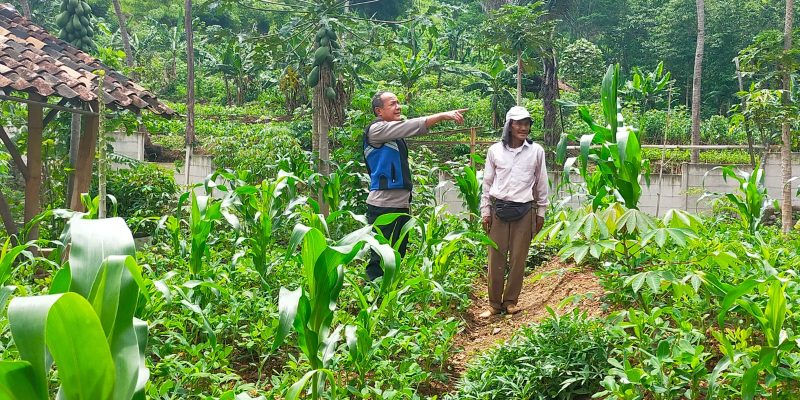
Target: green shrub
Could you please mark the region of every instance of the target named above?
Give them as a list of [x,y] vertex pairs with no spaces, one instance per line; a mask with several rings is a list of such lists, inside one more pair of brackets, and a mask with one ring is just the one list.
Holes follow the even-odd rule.
[[478,357],[469,368],[459,386],[458,392],[446,399],[567,399],[584,398],[597,390],[608,366],[607,361],[612,340],[601,323],[587,318],[576,311],[563,317],[550,318],[537,325],[525,328],[506,344],[501,345]]
[[747,144],[746,132],[742,129],[741,125],[732,127],[728,118],[721,115],[714,115],[701,123],[701,142],[705,144],[713,144],[717,145],[730,144]]
[[[289,170],[303,177],[304,173],[296,168],[302,169],[303,165],[295,165],[303,160],[311,160],[304,153],[298,141],[294,136],[289,126],[272,124],[257,130],[243,130],[236,135],[211,138],[206,149],[215,156],[214,161],[218,168],[240,171],[249,170],[254,184],[268,177],[276,176],[279,169]],[[280,165],[283,160],[292,165]],[[309,137],[312,132],[308,132]]]
[[669,127],[666,126],[667,118],[667,111],[659,110],[648,110],[642,117],[640,121],[640,139],[643,144],[661,144],[664,140],[664,132],[667,128],[667,142],[670,144],[689,144],[690,140],[691,122],[691,118],[685,109],[681,108],[675,108],[670,115]]
[[[108,174],[107,187],[107,193],[116,197],[118,209],[118,216],[124,218],[133,231],[151,233],[156,224],[147,224],[139,225],[143,218],[152,217],[158,217],[172,212],[176,206],[179,187],[175,182],[173,172],[149,163],[138,163],[129,168],[119,169]],[[96,196],[96,182],[91,195]]]

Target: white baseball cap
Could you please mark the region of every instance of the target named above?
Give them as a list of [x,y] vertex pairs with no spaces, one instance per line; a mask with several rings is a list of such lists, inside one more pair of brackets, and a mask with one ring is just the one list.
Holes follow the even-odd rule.
[[530,114],[527,109],[521,106],[514,106],[509,109],[506,115],[506,122],[513,120],[517,121],[525,119],[531,119]]

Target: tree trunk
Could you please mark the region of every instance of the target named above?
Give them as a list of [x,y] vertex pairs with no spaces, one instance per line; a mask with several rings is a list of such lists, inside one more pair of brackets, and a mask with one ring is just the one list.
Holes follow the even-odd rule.
[[542,97],[544,113],[543,125],[544,133],[544,141],[546,146],[551,147],[556,146],[560,138],[560,130],[558,112],[556,105],[556,101],[559,97],[559,92],[557,67],[554,50],[553,48],[547,48],[543,60],[543,64],[544,78],[542,86]]
[[[74,175],[75,175],[70,204],[70,208],[77,211],[82,211],[81,194],[89,191],[95,157],[96,145],[99,128],[99,115],[88,115],[83,118],[83,133],[80,139],[76,164]],[[93,101],[89,103],[89,109],[94,112],[99,112],[99,106],[97,101]]]
[[[6,232],[10,236],[15,236],[19,234],[18,228],[12,214],[8,203],[5,197],[0,190],[0,218],[3,222]],[[16,244],[18,239],[12,239],[12,243]]]
[[228,106],[232,106],[232,101],[230,87],[229,80],[227,76],[228,75],[223,75],[225,88],[226,94],[226,102]]
[[32,20],[32,15],[30,6],[27,0],[20,0],[20,2],[23,12],[23,16],[29,20]]
[[[41,210],[40,197],[42,178],[42,144],[43,122],[43,110],[41,105],[28,104],[28,117],[27,121],[28,127],[27,161],[28,175],[25,186],[24,221],[27,225]],[[29,231],[26,240],[34,240],[38,239],[38,226],[32,226]],[[30,99],[43,102],[47,100],[40,96],[31,93]]]
[[[323,176],[323,178],[327,178],[330,172],[329,136],[331,111],[329,103],[325,96],[325,88],[333,84],[331,77],[331,69],[327,64],[323,64],[320,69],[320,76],[318,84],[313,89],[312,103],[313,117],[313,133],[312,138],[314,147],[312,150],[317,162],[317,172]],[[328,215],[328,205],[324,203],[324,198],[322,194],[322,187],[317,194],[317,199],[320,205],[320,210],[324,215]]]
[[[112,0],[116,16],[117,16],[118,20],[120,34],[122,41],[125,54],[126,64],[128,68],[134,68],[135,63],[129,38],[127,30],[126,18],[122,12],[119,0]],[[132,71],[132,75],[136,79],[138,79],[133,72]]]
[[[98,101],[98,120],[97,124],[99,128],[98,131],[98,160],[97,164],[98,184],[98,219],[102,219],[106,218],[107,210],[107,203],[106,199],[107,193],[106,185],[107,179],[107,170],[106,134],[104,126],[104,112],[105,106],[102,101]],[[103,89],[104,75],[97,76],[98,81],[97,92],[98,99],[102,99]]]
[[70,139],[69,158],[70,166],[72,167],[73,171],[68,174],[67,195],[66,199],[67,207],[69,207],[71,202],[75,176],[75,169],[77,168],[78,150],[80,144],[81,130],[81,120],[82,122],[81,114],[73,113],[71,115],[71,130]]
[[522,52],[520,48],[517,52],[517,86],[516,101],[516,105],[521,106],[522,104],[522,73],[523,69],[522,56]]
[[[781,166],[783,187],[781,211],[782,229],[784,233],[788,233],[792,228],[792,194],[790,181],[792,173],[791,156],[791,127],[787,118],[783,120],[782,128]],[[784,52],[787,53],[792,49],[792,36],[794,9],[794,0],[786,0],[785,22],[784,33]],[[790,105],[791,101],[790,96],[791,83],[789,67],[785,66],[782,72],[782,102],[785,107]]]
[[[692,116],[691,139],[691,144],[695,146],[700,144],[700,131],[701,89],[702,67],[704,53],[705,27],[704,0],[696,0],[697,16],[697,36],[693,79],[692,84]],[[699,149],[693,148],[691,152],[691,162],[696,164],[699,160]]]
[[187,121],[185,141],[186,150],[184,167],[185,169],[185,184],[188,188],[189,183],[192,148],[195,139],[194,124],[195,112],[194,108],[195,104],[195,88],[193,39],[192,22],[192,0],[185,0],[185,20],[184,20],[186,36],[187,56]]

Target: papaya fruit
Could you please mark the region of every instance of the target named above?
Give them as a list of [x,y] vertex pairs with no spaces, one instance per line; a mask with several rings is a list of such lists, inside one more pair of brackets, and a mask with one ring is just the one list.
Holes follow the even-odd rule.
[[331,87],[327,87],[325,90],[325,95],[327,99],[331,101],[335,101],[336,99],[336,91]]
[[314,61],[313,65],[318,66],[325,62],[331,55],[330,52],[330,48],[326,46],[321,46],[314,52]]
[[315,40],[318,42],[324,37],[326,37],[327,32],[325,28],[324,27],[320,27],[315,36]]
[[70,16],[66,11],[61,13],[56,17],[56,25],[62,28],[64,27],[69,20]]
[[315,87],[319,82],[320,75],[320,71],[319,66],[315,66],[309,74],[307,80],[309,87]]

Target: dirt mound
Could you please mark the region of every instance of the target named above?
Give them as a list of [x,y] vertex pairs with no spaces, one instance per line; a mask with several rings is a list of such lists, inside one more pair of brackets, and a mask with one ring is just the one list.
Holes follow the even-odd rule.
[[[473,304],[465,315],[466,327],[456,338],[454,347],[457,351],[449,361],[448,371],[451,379],[445,392],[453,389],[466,369],[469,362],[473,357],[507,340],[522,327],[546,318],[549,314],[546,307],[552,308],[560,314],[568,313],[576,307],[592,316],[596,316],[602,313],[600,299],[604,292],[594,271],[577,267],[573,264],[565,264],[557,259],[543,265],[525,278],[518,304],[523,310],[516,315],[500,315],[484,319],[479,318],[479,314],[488,306],[486,276],[477,279],[472,295]],[[561,302],[566,303],[559,309]]]

